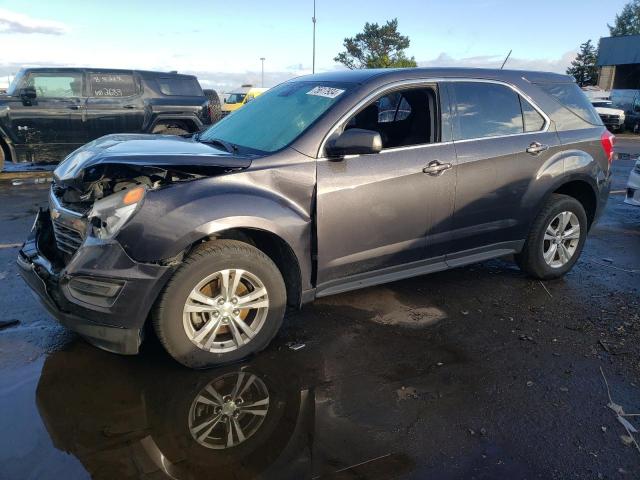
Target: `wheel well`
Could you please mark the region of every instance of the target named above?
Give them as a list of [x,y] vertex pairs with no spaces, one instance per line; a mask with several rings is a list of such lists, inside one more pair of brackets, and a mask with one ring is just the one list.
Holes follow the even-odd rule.
[[203,240],[203,241],[215,239],[229,239],[241,241],[254,246],[269,256],[279,269],[283,277],[285,283],[287,294],[287,303],[291,306],[298,308],[301,303],[301,276],[299,264],[296,256],[289,245],[281,238],[273,233],[262,230],[246,228],[240,229],[231,229],[216,234],[209,238]]
[[595,217],[597,206],[597,197],[591,186],[586,182],[577,180],[569,182],[563,185],[554,191],[554,193],[562,194],[573,197],[581,203],[586,213],[588,222],[590,227]]
[[156,131],[160,127],[170,127],[174,126],[185,130],[189,132],[194,132],[198,130],[196,123],[192,120],[188,119],[160,119],[154,125],[152,129],[152,133]]

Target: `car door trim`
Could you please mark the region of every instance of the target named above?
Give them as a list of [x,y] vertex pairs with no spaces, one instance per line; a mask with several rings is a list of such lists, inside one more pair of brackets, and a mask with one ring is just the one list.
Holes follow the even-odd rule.
[[323,159],[329,159],[324,154],[325,145],[329,139],[338,129],[342,127],[347,120],[374,99],[384,93],[391,90],[395,90],[399,87],[434,84],[438,86],[447,83],[458,83],[462,82],[471,83],[485,83],[496,84],[506,86],[525,99],[543,118],[545,123],[540,130],[532,132],[522,132],[497,136],[475,138],[443,142],[428,143],[387,149],[383,149],[380,154],[390,151],[399,151],[423,147],[488,139],[512,137],[518,135],[527,135],[544,133],[548,131],[551,121],[547,114],[535,103],[531,97],[516,86],[501,80],[455,77],[433,77],[431,78],[404,80],[386,84],[378,88],[369,94],[350,109],[331,127],[321,143],[318,153],[318,160]]

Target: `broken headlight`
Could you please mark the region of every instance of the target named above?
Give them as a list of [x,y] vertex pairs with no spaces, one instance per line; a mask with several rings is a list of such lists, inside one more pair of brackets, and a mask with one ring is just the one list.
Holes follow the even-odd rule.
[[116,235],[123,226],[129,220],[142,204],[146,191],[144,187],[139,186],[131,189],[125,189],[96,201],[88,215],[90,221],[93,226],[94,236],[101,239],[109,239]]

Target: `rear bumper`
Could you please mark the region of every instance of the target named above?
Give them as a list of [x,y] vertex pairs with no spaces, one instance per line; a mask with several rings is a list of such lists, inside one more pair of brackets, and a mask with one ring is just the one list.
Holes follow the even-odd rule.
[[[47,212],[40,212],[30,236],[19,252],[17,261],[22,277],[49,313],[63,325],[85,337],[89,342],[102,349],[121,354],[137,354],[143,338],[143,326],[150,309],[171,273],[170,267],[137,263],[129,258],[117,242],[87,242],[79,248],[69,263],[63,267],[56,267],[43,253],[39,242],[44,242],[51,224]],[[115,289],[108,292],[111,297],[78,291],[76,282],[81,279],[98,286],[113,285]]]

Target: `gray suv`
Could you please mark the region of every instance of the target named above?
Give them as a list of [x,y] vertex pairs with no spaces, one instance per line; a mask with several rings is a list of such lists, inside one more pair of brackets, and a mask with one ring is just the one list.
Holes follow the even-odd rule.
[[602,211],[608,197],[614,140],[582,92],[568,76],[535,72],[457,69],[401,69],[336,72],[294,79],[276,87],[210,128],[189,138],[151,135],[107,135],[71,153],[55,171],[48,210],[41,212],[17,259],[25,279],[57,319],[101,348],[127,354],[138,353],[148,319],[168,352],[181,363],[195,369],[230,362],[264,349],[279,330],[287,306],[296,307],[320,297],[513,254],[521,269],[536,279],[553,279],[567,273],[579,258],[587,233]]

